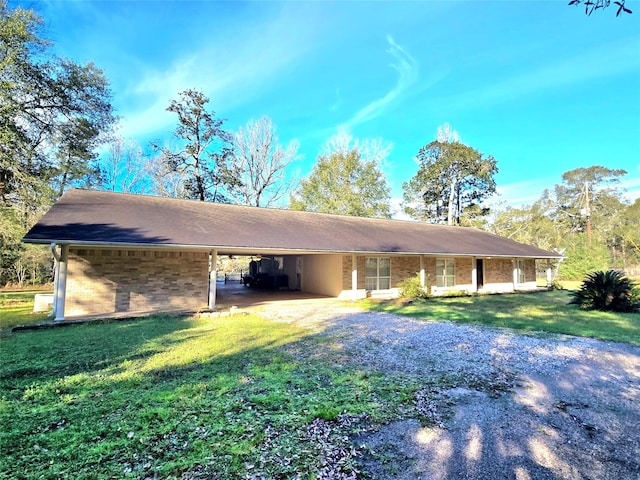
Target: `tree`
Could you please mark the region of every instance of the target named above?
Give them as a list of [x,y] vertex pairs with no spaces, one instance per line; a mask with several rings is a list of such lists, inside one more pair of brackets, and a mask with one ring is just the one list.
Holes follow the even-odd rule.
[[625,265],[630,264],[640,265],[640,228],[637,227],[640,225],[640,197],[632,204],[627,206],[623,216],[622,236],[623,240],[621,244],[622,246],[622,257]]
[[149,193],[162,197],[181,198],[189,198],[190,192],[185,188],[188,184],[185,171],[172,170],[167,164],[163,155],[156,155],[150,157],[145,164],[145,170],[149,173],[150,181]]
[[609,250],[604,242],[596,241],[592,241],[590,245],[583,233],[566,235],[564,242],[566,246],[564,253],[565,258],[560,264],[558,273],[561,279],[576,280],[582,278],[589,273],[598,270],[604,270],[608,269],[611,261]]
[[563,248],[563,234],[546,214],[540,203],[537,202],[531,206],[524,206],[519,208],[509,207],[497,213],[487,229],[493,233],[524,243],[530,244],[546,250],[555,250]]
[[84,118],[73,118],[62,125],[55,139],[58,145],[55,157],[57,162],[53,184],[57,185],[56,194],[60,197],[69,186],[84,179],[95,182],[99,177],[100,173],[99,166],[94,162],[98,156],[94,149],[99,141],[100,132],[98,127]]
[[440,138],[421,148],[417,156],[419,170],[411,180],[403,184],[403,203],[405,212],[413,218],[434,223],[446,223],[450,225],[460,225],[465,210],[475,212],[483,200],[495,192],[494,176],[497,172],[496,160],[491,156],[485,157],[476,150],[458,141],[456,136],[449,142],[449,136],[445,137],[446,129],[442,129]]
[[151,185],[151,177],[148,166],[148,160],[139,145],[131,140],[126,140],[121,137],[113,137],[107,146],[107,150],[100,160],[99,167],[100,171],[101,188],[110,191],[116,191],[128,193],[142,193],[148,191]]
[[[571,0],[568,5],[573,5],[577,6],[583,4],[585,7],[585,15],[591,15],[595,11],[599,10],[603,10],[609,7],[612,1],[608,0]],[[632,14],[632,11],[625,6],[626,0],[621,0],[617,1],[612,2],[618,6],[616,16],[618,16],[623,12],[628,14]]]
[[346,154],[342,152],[336,152],[329,155],[321,155],[311,173],[307,178],[302,180],[300,186],[290,200],[290,209],[366,217],[375,217],[390,218],[390,196],[385,177],[378,168],[376,162],[364,159],[356,148]]
[[586,168],[582,167],[566,172],[562,176],[562,183],[555,186],[553,200],[555,204],[555,220],[564,224],[569,231],[576,232],[586,232],[589,241],[591,237],[592,222],[597,227],[606,224],[618,208],[612,200],[620,198],[621,194],[617,187],[621,178],[627,171],[620,169],[611,169],[600,166],[592,166]]
[[0,50],[3,54],[0,60],[0,201],[6,206],[21,208],[23,216],[51,203],[64,188],[96,170],[88,165],[95,156],[93,151],[100,141],[102,133],[107,132],[115,121],[110,101],[111,95],[107,81],[102,72],[92,64],[80,65],[52,54],[49,50],[50,43],[39,36],[42,20],[33,10],[9,9],[5,0],[0,0]]
[[297,158],[298,142],[292,141],[284,148],[279,144],[279,140],[276,134],[276,129],[269,117],[263,117],[256,121],[252,120],[247,123],[246,127],[240,129],[233,136],[232,145],[233,151],[232,170],[238,182],[232,189],[234,197],[242,204],[259,207],[267,207],[275,204],[288,195],[294,186],[294,182],[287,175],[286,168]]
[[41,280],[48,277],[50,270],[48,263],[50,254],[38,247],[26,247],[19,242],[25,232],[65,189],[73,185],[84,185],[96,179],[96,149],[105,138],[115,120],[111,104],[111,94],[108,83],[102,71],[92,64],[80,65],[51,53],[49,42],[41,36],[42,18],[32,10],[8,7],[6,0],[0,0],[0,202],[1,262],[0,283]]
[[355,150],[365,159],[370,162],[373,162],[379,166],[383,166],[392,149],[392,145],[381,138],[368,139],[358,139],[353,136],[345,126],[340,126],[335,134],[330,137],[322,146],[320,154],[326,156],[330,156],[335,153],[345,156],[349,155],[351,151]]
[[179,93],[178,100],[172,100],[166,111],[178,114],[178,124],[173,134],[182,146],[176,150],[154,144],[153,147],[161,153],[169,170],[184,175],[185,181],[184,187],[188,197],[202,201],[226,201],[224,189],[237,184],[228,165],[231,150],[229,144],[232,138],[222,127],[224,120],[217,118],[214,111],[207,111],[206,106],[210,99],[197,90],[189,89]]

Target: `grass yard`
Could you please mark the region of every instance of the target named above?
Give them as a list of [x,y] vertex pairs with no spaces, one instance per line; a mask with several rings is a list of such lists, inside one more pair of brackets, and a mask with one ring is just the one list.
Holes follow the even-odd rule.
[[[157,316],[134,320],[94,322],[57,328],[16,333],[1,339],[0,377],[0,479],[59,478],[244,478],[258,472],[268,478],[293,478],[298,472],[305,478],[314,478],[329,450],[340,452],[339,468],[351,472],[355,462],[347,448],[340,449],[342,437],[313,430],[320,423],[367,411],[368,421],[385,422],[397,417],[403,403],[412,404],[418,384],[393,379],[302,355],[298,359],[279,347],[295,344],[298,351],[310,342],[323,342],[308,331],[288,324],[268,321],[257,316],[243,315],[213,319]],[[340,421],[332,423],[339,432]]]
[[568,290],[557,290],[539,293],[432,298],[407,304],[396,301],[368,301],[364,304],[371,310],[392,313],[427,320],[441,320],[508,328],[530,332],[546,332],[581,336],[640,345],[640,313],[628,314],[580,310],[576,305],[568,305],[570,298]]
[[[3,335],[0,340],[0,479],[221,478],[316,478],[326,465],[348,473],[360,469],[347,437],[372,424],[383,424],[406,416],[430,422],[416,410],[416,394],[426,386],[439,387],[446,379],[370,372],[342,363],[340,352],[332,352],[331,338],[291,324],[269,321],[251,314],[211,319],[158,315],[127,321],[100,321]],[[403,306],[400,302],[366,302],[370,309],[420,318],[577,335],[640,344],[640,314],[619,314],[583,311],[567,304],[569,297],[567,290],[540,293],[431,299]],[[6,328],[20,316],[9,312],[22,308],[26,321],[33,320],[27,300],[28,296],[2,297],[2,328]]]
[[47,319],[47,313],[32,314],[34,297],[36,293],[51,293],[47,291],[37,290],[26,290],[22,291],[0,292],[0,335],[9,331],[16,326],[42,322]]

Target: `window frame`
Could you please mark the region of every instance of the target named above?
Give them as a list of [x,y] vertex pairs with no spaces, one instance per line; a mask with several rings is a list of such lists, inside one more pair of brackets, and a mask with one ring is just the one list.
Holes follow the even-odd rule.
[[525,259],[516,259],[516,266],[517,274],[516,272],[517,285],[521,285],[526,283],[525,263]]
[[[436,288],[451,288],[455,287],[456,283],[456,265],[455,258],[436,258]],[[452,273],[448,275],[447,271],[449,266],[453,267],[452,268]],[[441,269],[440,271],[439,264],[441,261],[442,263]],[[448,279],[452,279],[451,284],[449,284]]]
[[[382,291],[391,289],[391,257],[365,257],[365,290],[370,291]],[[368,275],[367,265],[371,260],[375,260],[376,270],[376,275],[372,276]],[[382,259],[388,261],[388,275],[380,275],[381,266],[380,264]],[[380,288],[381,283],[381,279],[386,280],[387,288]],[[370,281],[375,281],[375,288],[369,288],[371,285]]]

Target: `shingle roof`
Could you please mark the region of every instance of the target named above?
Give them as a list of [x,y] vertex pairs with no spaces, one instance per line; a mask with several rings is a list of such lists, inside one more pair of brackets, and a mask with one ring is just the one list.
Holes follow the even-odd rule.
[[263,253],[278,251],[364,253],[392,254],[396,253],[478,256],[498,256],[540,258],[560,258],[560,255],[473,228],[455,227],[396,220],[376,219],[201,202],[186,200],[88,190],[69,190],[59,200],[27,234],[23,240],[29,243],[51,243],[85,245],[210,248],[218,248],[221,254],[244,252]]

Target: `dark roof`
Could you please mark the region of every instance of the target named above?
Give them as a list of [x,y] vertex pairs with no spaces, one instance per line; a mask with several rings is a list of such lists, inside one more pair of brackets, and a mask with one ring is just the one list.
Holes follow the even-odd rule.
[[196,201],[87,190],[69,190],[59,200],[24,237],[24,242],[87,245],[218,248],[221,254],[239,253],[254,254],[284,251],[338,252],[347,253],[397,253],[544,258],[559,258],[560,255],[473,228],[455,227],[396,220],[377,219],[201,202]]

